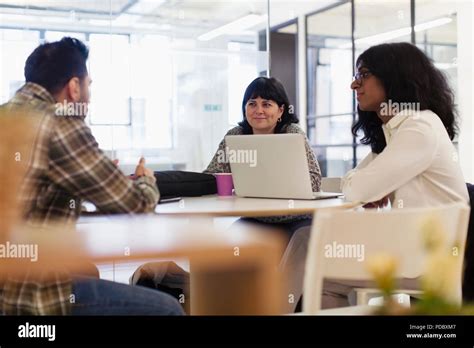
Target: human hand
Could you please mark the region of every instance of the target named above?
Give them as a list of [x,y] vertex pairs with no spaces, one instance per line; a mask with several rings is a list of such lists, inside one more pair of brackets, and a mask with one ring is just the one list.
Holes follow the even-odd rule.
[[371,209],[374,208],[383,208],[388,205],[389,200],[389,196],[386,196],[378,201],[370,202],[362,206],[365,208]]
[[134,177],[135,179],[142,176],[146,176],[151,178],[156,181],[153,171],[145,167],[145,158],[143,157],[141,157],[135,171]]

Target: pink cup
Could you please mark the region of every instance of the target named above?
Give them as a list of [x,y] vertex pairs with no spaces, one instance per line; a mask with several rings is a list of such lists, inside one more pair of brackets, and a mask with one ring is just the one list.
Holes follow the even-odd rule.
[[232,174],[230,173],[215,173],[214,175],[216,178],[217,187],[217,191],[219,196],[232,196],[233,192],[233,185]]

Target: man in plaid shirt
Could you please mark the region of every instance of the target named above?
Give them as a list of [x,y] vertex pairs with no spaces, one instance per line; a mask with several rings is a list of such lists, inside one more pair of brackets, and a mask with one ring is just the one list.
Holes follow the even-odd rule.
[[[152,171],[144,167],[144,159],[140,160],[135,173],[135,180],[126,177],[108,157],[102,152],[85,121],[89,99],[89,86],[91,82],[86,65],[89,50],[80,40],[64,37],[61,41],[41,45],[28,57],[25,67],[26,83],[3,108],[27,107],[36,111],[34,116],[39,118],[34,147],[28,169],[20,191],[20,200],[24,210],[24,217],[30,223],[42,225],[55,221],[70,223],[75,223],[80,214],[82,200],[91,201],[102,213],[144,213],[153,211],[159,199],[159,194]],[[26,315],[76,314],[183,314],[181,307],[170,295],[147,289],[90,278],[73,279],[67,271],[39,275],[26,274],[22,277],[11,277],[0,284],[0,313]],[[75,304],[71,306],[69,299],[72,293],[75,297]]]

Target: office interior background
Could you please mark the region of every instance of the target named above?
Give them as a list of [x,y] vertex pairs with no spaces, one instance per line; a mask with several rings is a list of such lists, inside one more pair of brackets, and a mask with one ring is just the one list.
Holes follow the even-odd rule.
[[310,0],[214,0],[0,0],[0,103],[6,102],[24,82],[23,68],[26,58],[38,44],[68,36],[83,40],[90,47],[89,72],[93,81],[90,113],[87,121],[100,145],[113,158],[118,158],[124,172],[132,172],[138,157],[143,155],[152,169],[173,169],[201,171],[206,167],[227,130],[242,119],[241,102],[245,88],[256,76],[269,74],[280,79],[286,87],[294,108],[319,160],[323,176],[340,176],[357,164],[370,150],[350,134],[356,108],[354,96],[349,87],[353,76],[355,59],[366,48],[384,42],[412,42],[428,54],[447,75],[454,91],[461,121],[461,135],[455,140],[466,181],[474,181],[472,165],[473,112],[473,27],[474,13],[472,0],[366,0],[332,1]]

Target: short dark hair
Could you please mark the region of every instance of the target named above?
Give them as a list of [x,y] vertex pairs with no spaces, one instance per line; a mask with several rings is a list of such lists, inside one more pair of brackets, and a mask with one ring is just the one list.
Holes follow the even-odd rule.
[[24,71],[26,82],[31,82],[39,84],[52,94],[59,92],[68,82],[71,78],[76,77],[82,79],[88,74],[86,63],[89,52],[84,43],[77,39],[68,37],[64,37],[60,41],[42,44],[35,49],[27,59]]
[[[457,132],[456,111],[454,101],[454,95],[443,73],[435,67],[432,61],[417,47],[409,43],[390,43],[373,46],[362,53],[357,59],[356,66],[366,68],[381,81],[384,87],[387,99],[398,103],[418,103],[420,110],[431,110],[441,119],[451,140],[453,139]],[[357,131],[362,130],[364,134],[361,143],[372,147],[372,152],[379,153],[385,148],[386,144],[382,128],[382,122],[375,112],[363,111],[358,108],[358,119],[352,128],[352,132],[356,137]]]
[[258,77],[250,83],[245,92],[242,103],[243,120],[239,124],[243,129],[243,134],[253,134],[252,128],[248,122],[245,113],[246,105],[249,99],[258,98],[258,97],[269,100],[275,101],[278,105],[278,107],[284,106],[284,110],[281,118],[281,122],[277,122],[274,132],[277,133],[283,133],[287,125],[291,123],[298,123],[299,121],[297,117],[294,113],[290,113],[290,105],[291,105],[286,92],[281,82],[277,78]]

